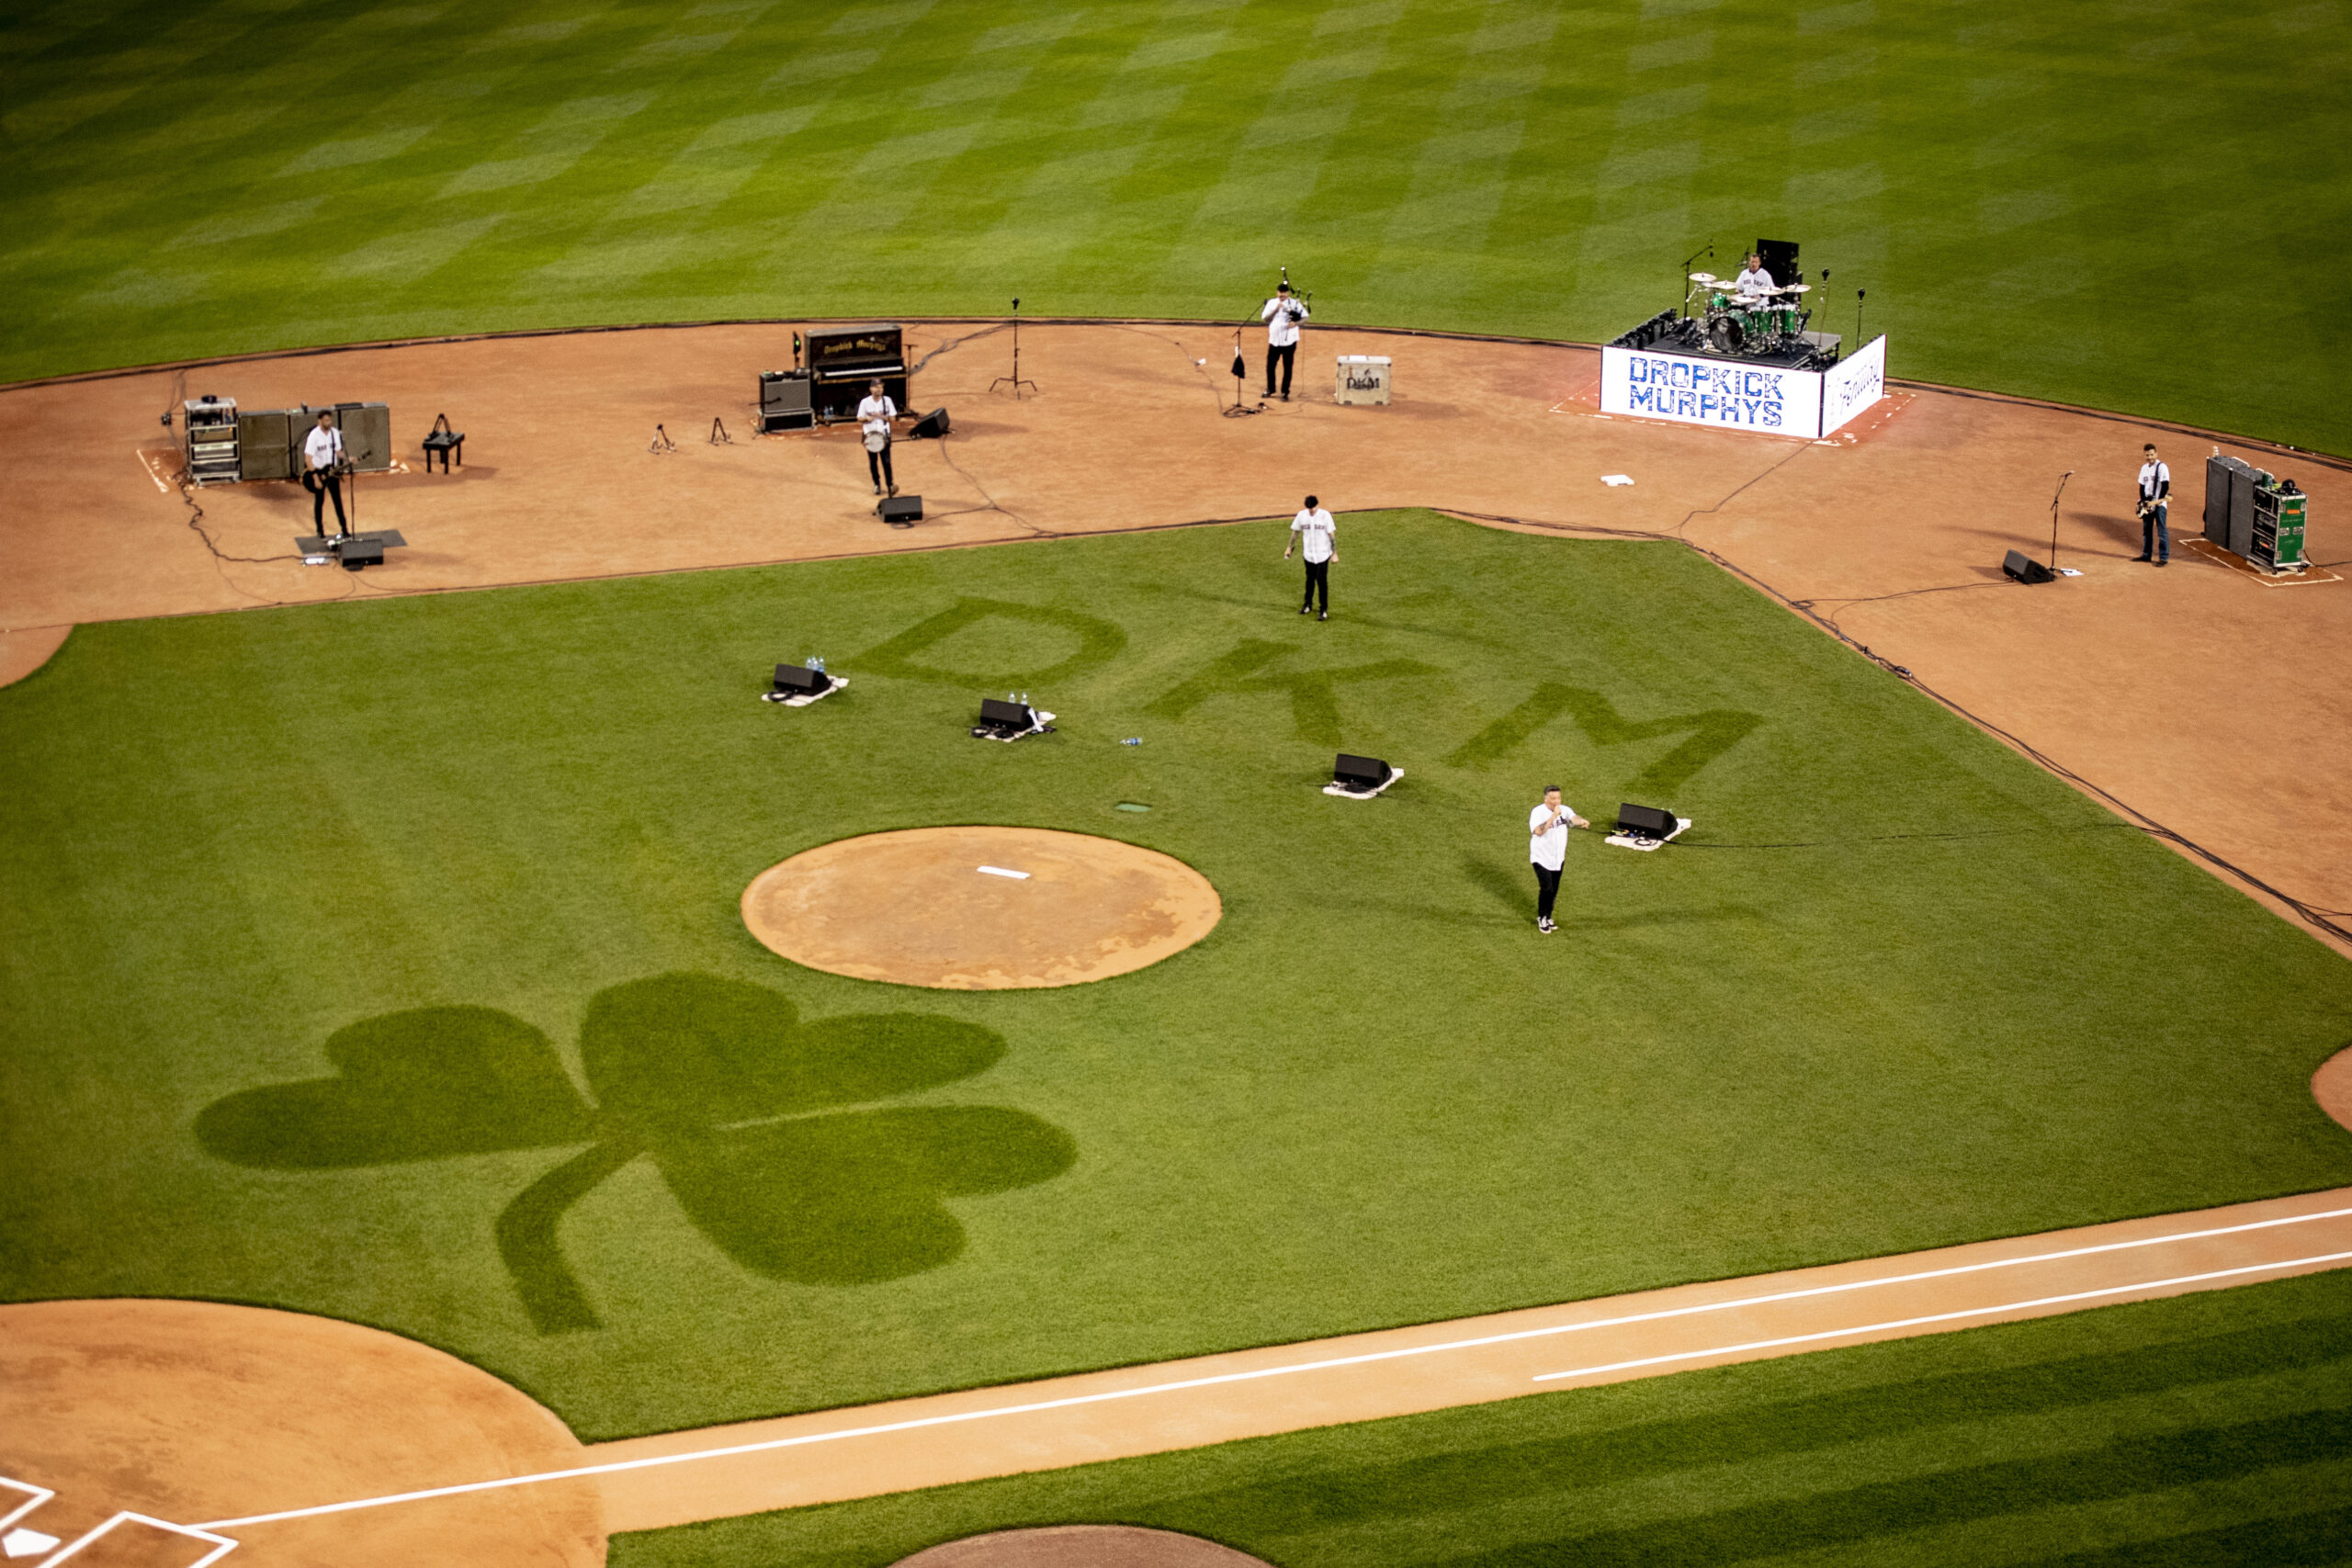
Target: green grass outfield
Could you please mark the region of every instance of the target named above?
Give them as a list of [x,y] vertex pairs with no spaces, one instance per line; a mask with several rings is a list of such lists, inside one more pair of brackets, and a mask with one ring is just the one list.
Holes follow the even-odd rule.
[[2035,1322],[865,1501],[617,1538],[614,1568],[877,1568],[932,1543],[987,1530],[1068,1523],[1129,1523],[1207,1536],[1289,1568],[1422,1565],[1426,1568],[1626,1568],[1766,1562],[1790,1568],[1980,1568],[2029,1563],[2072,1568],[2270,1568],[2352,1562],[2352,1275],[2340,1273]]
[[2329,0],[2112,6],[1835,0],[1815,5],[1630,0],[1582,8],[1416,0],[1371,5],[1173,3],[1071,7],[964,3],[450,4],[204,6],[56,0],[11,7],[0,28],[6,160],[0,378],[287,346],[478,330],[719,317],[999,312],[1014,294],[1035,313],[1227,318],[1256,310],[1283,262],[1314,290],[1318,321],[1605,340],[1673,300],[1677,262],[1711,241],[1718,275],[1760,233],[1801,240],[1826,326],[1887,331],[1894,374],[2060,399],[2352,453],[2342,369],[2352,352],[2342,237],[2352,231],[2352,31]]
[[[2352,971],[2324,948],[1679,547],[1540,539],[1406,512],[1344,520],[1337,619],[1302,621],[1279,523],[89,626],[0,701],[0,1071],[9,1174],[0,1206],[0,1277],[10,1298],[146,1293],[258,1302],[368,1322],[449,1348],[518,1383],[593,1438],[1747,1273],[2352,1182],[2352,1141],[2311,1102],[2308,1075],[2352,1032]],[[1185,859],[1221,888],[1225,919],[1201,945],[1130,977],[1035,994],[922,992],[797,970],[750,940],[736,898],[756,871],[802,848],[864,831],[967,821],[1032,824],[1125,837]],[[1591,817],[1645,796],[1697,819],[1692,844],[1642,856],[1574,835],[1559,937],[1533,932],[1524,814],[1551,780]],[[964,734],[980,694],[1017,685],[1067,717],[1060,734],[1007,749]],[[753,701],[771,662],[818,652],[852,687],[802,712]],[[1408,777],[1374,803],[1318,793],[1338,748],[1388,756]]]

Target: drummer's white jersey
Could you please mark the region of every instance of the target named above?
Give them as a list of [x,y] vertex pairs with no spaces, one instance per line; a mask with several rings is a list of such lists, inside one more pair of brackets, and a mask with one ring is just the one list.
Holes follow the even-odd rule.
[[1740,293],[1765,293],[1772,291],[1778,287],[1769,273],[1759,268],[1756,269],[1744,269],[1736,278],[1736,288]]

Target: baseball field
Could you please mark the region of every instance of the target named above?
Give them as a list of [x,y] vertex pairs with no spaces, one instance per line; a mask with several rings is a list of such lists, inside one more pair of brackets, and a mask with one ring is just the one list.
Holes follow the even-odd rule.
[[[2342,323],[2311,259],[2352,217],[2344,7],[1746,6],[786,5],[43,8],[0,29],[10,227],[0,341],[0,637],[27,671],[0,698],[0,1476],[57,1552],[120,1511],[161,1517],[171,1568],[233,1538],[236,1563],[519,1560],[629,1568],[926,1562],[2352,1562],[2352,1089],[2327,1089],[2352,1033],[2344,709]],[[746,927],[745,888],[779,862],[865,836],[964,827],[1054,830],[1170,856],[1216,893],[1171,955],[1108,979],[1030,989],[899,984],[788,962]],[[2009,400],[1905,390],[1843,447],[1606,422],[1581,349],[1672,303],[1686,253],[1800,237],[1818,326],[1888,336],[1895,375]],[[440,490],[402,464],[367,503],[411,552],[351,578],[285,556],[311,507],[293,486],[186,487],[154,411],[200,390],[321,378],[398,375],[466,417],[475,461]],[[629,325],[962,317],[922,343],[959,434],[899,448],[934,515],[903,536],[866,518],[864,464],[836,432],[718,444],[708,392],[789,352],[786,328],[616,335],[583,373],[566,336],[304,357],[338,345]],[[1281,268],[1311,289],[1316,354],[1351,333],[1442,331],[1463,382],[1332,410],[1306,355],[1300,400],[1224,420],[1223,355]],[[2032,460],[2131,467],[2161,438],[2181,491],[2169,576],[2131,563],[2139,531],[2110,495],[2062,514],[2086,574],[2021,612],[1975,558],[2057,525],[2005,468],[2033,430]],[[1719,1314],[1713,1338],[1605,1359],[1548,1338],[1507,1391],[1285,1395],[1301,1369],[1565,1330],[1541,1313]],[[2304,478],[2320,569],[2277,590],[2189,556],[2208,439]],[[1193,1385],[1251,1391],[1175,1437],[1011,1435],[1016,1404],[1153,1399]],[[1783,1328],[1758,1303],[2016,1267],[2017,1289]],[[1597,829],[1571,836],[1557,935],[1535,931],[1524,814],[1551,783]],[[1332,619],[1298,616],[1285,519],[1311,489],[1340,511]],[[796,1483],[800,1442],[884,1447],[903,1428],[953,1462]],[[1035,400],[989,390],[1012,297],[1046,328]],[[759,703],[770,668],[818,655],[849,684],[805,709]],[[1651,853],[1601,842],[1622,800],[1667,805],[1692,826]],[[930,895],[877,884],[838,916],[886,948]],[[2278,708],[2189,684],[2309,649]],[[1056,727],[1007,747],[970,735],[979,699],[1025,694]],[[2163,1244],[2138,1275],[2028,1287],[2030,1268]],[[1340,750],[1405,770],[1377,799],[1325,794]],[[763,1443],[768,1470],[695,1491],[702,1458]],[[1025,880],[1001,876],[967,924],[1019,926]],[[684,452],[646,453],[639,412],[667,408]],[[2200,1251],[2258,1232],[2276,1256]],[[404,453],[430,415],[394,405]]]

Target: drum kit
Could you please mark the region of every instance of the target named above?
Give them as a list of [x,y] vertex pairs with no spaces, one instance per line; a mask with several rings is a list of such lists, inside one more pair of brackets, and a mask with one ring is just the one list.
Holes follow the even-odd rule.
[[1757,290],[1703,272],[1688,274],[1690,286],[1686,296],[1686,308],[1698,307],[1703,338],[1719,352],[1756,354],[1791,346],[1800,338],[1811,315],[1803,301],[1811,286],[1803,282]]

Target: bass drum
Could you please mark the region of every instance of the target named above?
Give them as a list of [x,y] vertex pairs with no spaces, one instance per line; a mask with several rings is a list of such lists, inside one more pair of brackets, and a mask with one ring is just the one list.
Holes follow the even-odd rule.
[[1720,352],[1732,353],[1742,350],[1747,339],[1747,332],[1738,319],[1729,313],[1714,317],[1708,324],[1706,333],[1709,343]]

